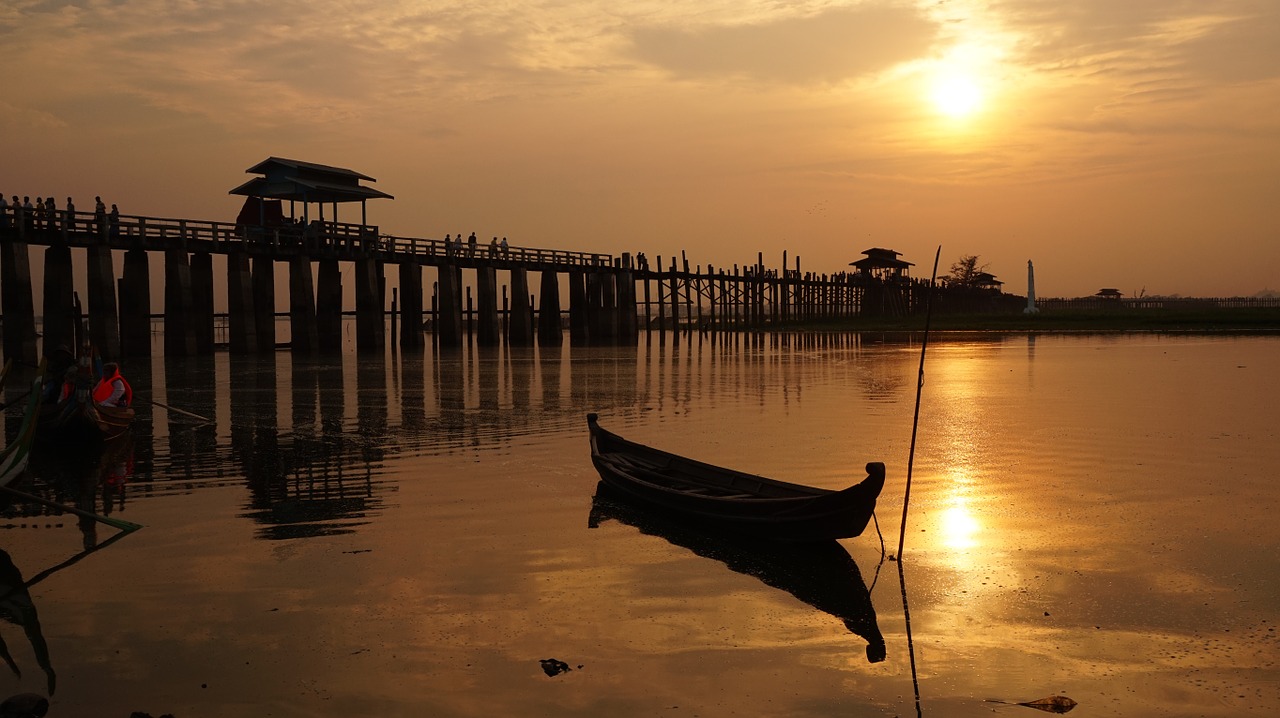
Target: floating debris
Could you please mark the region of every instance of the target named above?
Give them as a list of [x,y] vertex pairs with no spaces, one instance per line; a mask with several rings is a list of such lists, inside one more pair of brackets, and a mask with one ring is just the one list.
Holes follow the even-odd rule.
[[543,670],[550,678],[572,670],[568,663],[553,658],[548,659],[541,659],[540,662]]
[[1077,702],[1068,697],[1056,695],[1028,702],[1014,702],[989,699],[986,702],[1023,706],[1057,714],[1065,714],[1077,706]]

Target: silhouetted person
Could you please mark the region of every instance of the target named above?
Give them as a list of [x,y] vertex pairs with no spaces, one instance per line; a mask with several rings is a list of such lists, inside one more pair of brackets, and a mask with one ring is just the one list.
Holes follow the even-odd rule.
[[100,196],[95,196],[95,227],[100,236],[105,232],[106,208]]
[[468,239],[468,257],[475,257],[478,245],[478,241],[475,232],[472,232]]
[[75,213],[75,208],[71,197],[69,195],[66,200],[66,207],[64,219],[64,226],[69,232],[74,231]]
[[51,195],[45,199],[46,228],[50,233],[55,232],[57,228],[57,221],[58,211],[56,205],[56,200]]
[[10,207],[8,202],[2,194],[0,194],[0,229],[7,229],[11,226],[10,213]]
[[76,358],[67,345],[61,344],[48,354],[47,369],[44,390],[44,395],[47,402],[53,403],[60,398],[59,391],[68,369],[77,370]]
[[119,236],[119,224],[120,216],[118,208],[116,204],[112,204],[109,216],[110,236],[114,238]]

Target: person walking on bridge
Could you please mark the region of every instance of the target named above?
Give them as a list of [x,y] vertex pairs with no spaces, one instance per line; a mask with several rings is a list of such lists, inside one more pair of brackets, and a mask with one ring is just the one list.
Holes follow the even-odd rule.
[[106,208],[100,196],[95,196],[95,219],[96,231],[101,235],[105,232]]
[[56,201],[54,197],[50,196],[45,200],[46,229],[51,233],[57,230],[57,221],[58,211],[56,205]]

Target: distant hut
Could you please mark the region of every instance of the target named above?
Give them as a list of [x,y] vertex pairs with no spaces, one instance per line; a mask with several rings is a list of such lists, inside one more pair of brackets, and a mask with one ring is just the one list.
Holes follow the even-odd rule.
[[1119,300],[1123,295],[1118,289],[1112,288],[1101,288],[1094,296],[1099,298],[1111,300]]
[[367,226],[366,200],[379,198],[394,199],[392,195],[361,185],[362,180],[372,182],[377,181],[364,174],[348,169],[277,157],[270,157],[245,171],[261,175],[229,191],[229,194],[247,196],[236,223],[252,226],[271,226],[286,223],[282,202],[289,201],[289,219],[298,219],[296,203],[302,203],[302,219],[305,224],[310,222],[310,204],[317,204],[318,220],[325,222],[325,206],[330,205],[332,209],[330,221],[338,222],[338,203],[360,202],[360,225]]
[[1001,292],[1004,283],[988,272],[979,272],[973,277],[971,286],[978,289],[988,290],[997,292]]
[[848,265],[855,267],[861,277],[876,279],[881,281],[908,278],[910,269],[915,264],[899,259],[900,253],[891,249],[877,248],[872,248],[863,251],[865,258],[852,262]]

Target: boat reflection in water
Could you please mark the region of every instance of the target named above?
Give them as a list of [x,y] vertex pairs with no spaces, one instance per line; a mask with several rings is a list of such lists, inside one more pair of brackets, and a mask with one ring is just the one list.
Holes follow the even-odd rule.
[[642,507],[636,506],[601,482],[597,486],[588,522],[589,528],[597,528],[602,521],[614,520],[692,551],[700,556],[722,562],[731,570],[757,578],[767,585],[787,592],[806,604],[840,619],[849,630],[867,641],[866,654],[869,662],[876,663],[886,659],[885,641],[880,632],[870,594],[856,562],[844,547],[836,540],[798,544],[785,543],[696,530]]
[[[133,470],[133,435],[127,430],[109,439],[94,434],[71,446],[47,438],[36,443],[20,497],[0,504],[5,516],[20,519],[47,516],[51,510],[60,514],[58,506],[78,513],[77,526],[82,536],[83,547],[80,552],[28,578],[24,577],[7,551],[0,549],[0,619],[21,627],[30,644],[36,661],[47,677],[47,694],[53,696],[56,686],[56,675],[30,589],[45,579],[121,539],[137,527],[126,528],[118,521],[114,524],[119,530],[104,541],[98,539],[98,522],[111,522],[107,516],[123,507],[125,486]],[[0,659],[19,677],[22,672],[0,633]],[[25,522],[20,525],[10,524],[7,529],[25,528]]]
[[[75,451],[56,441],[38,441],[33,453],[30,469],[33,479],[32,492],[45,499],[69,505],[86,512],[109,516],[124,508],[126,485],[134,469],[134,437],[128,429],[112,438],[91,437],[74,446]],[[87,550],[98,545],[98,521],[81,514],[77,520],[83,536],[83,548]]]

